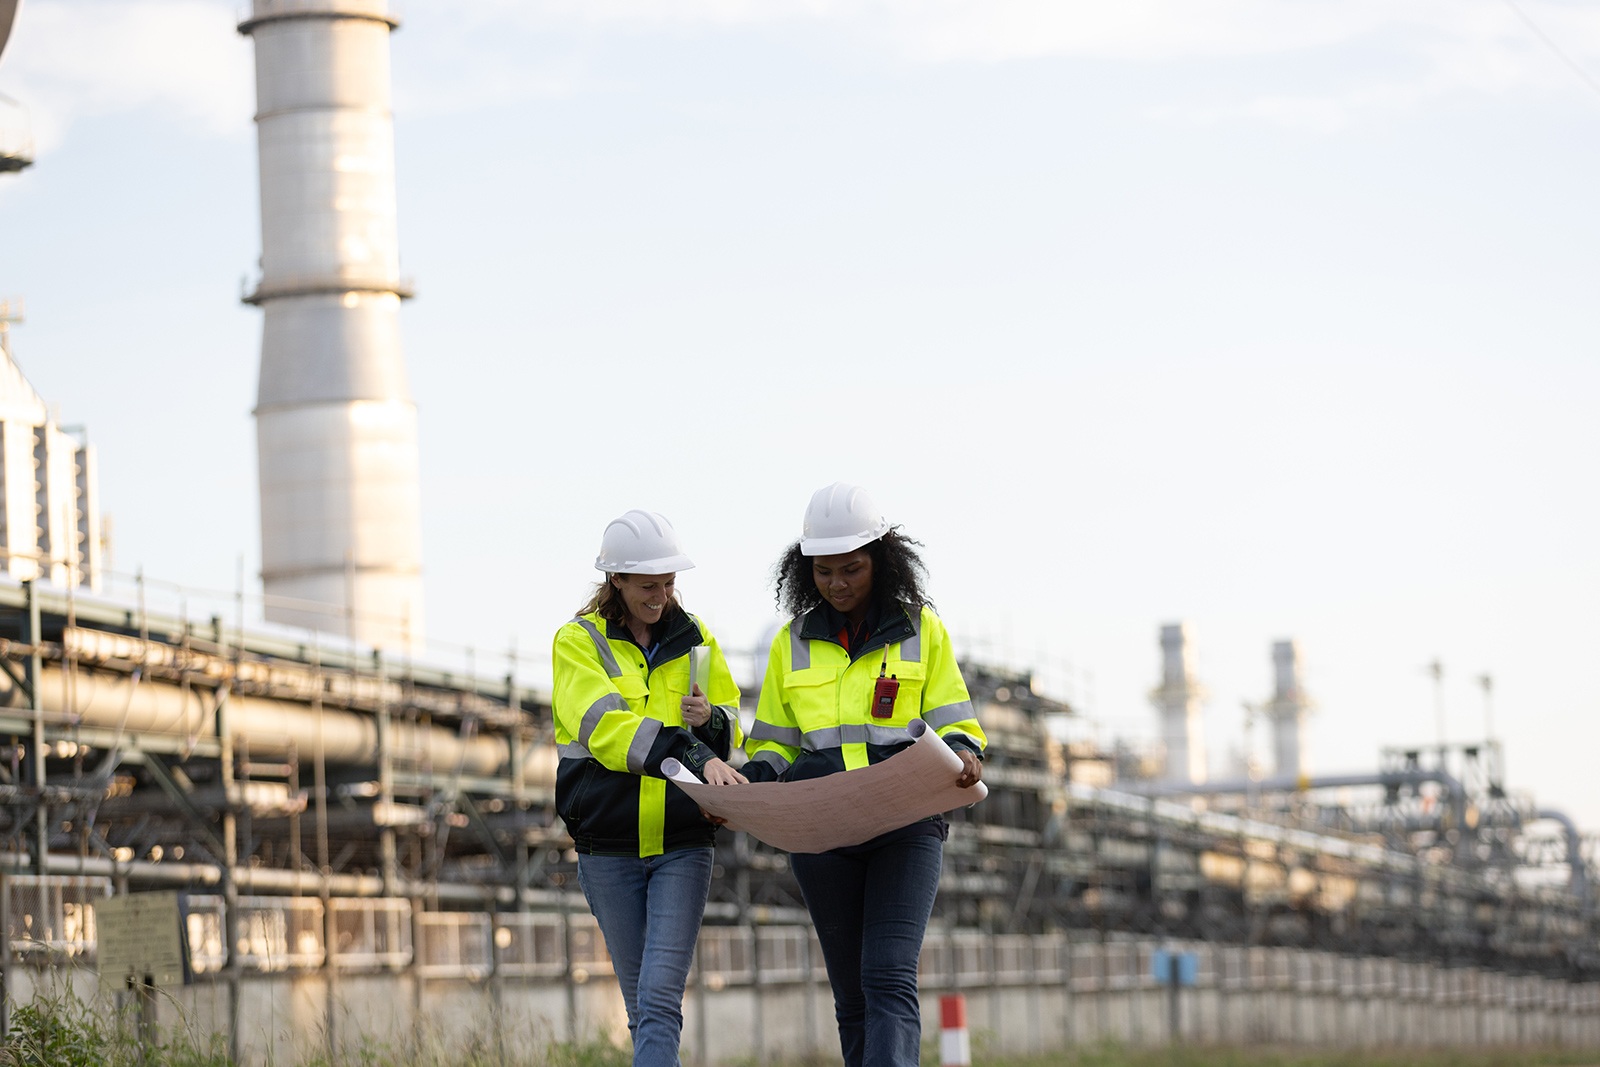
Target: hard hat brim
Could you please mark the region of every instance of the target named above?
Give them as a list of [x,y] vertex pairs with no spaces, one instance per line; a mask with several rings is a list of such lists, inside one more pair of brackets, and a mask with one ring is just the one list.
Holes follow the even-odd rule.
[[597,557],[595,564],[596,569],[606,573],[655,574],[669,574],[693,569],[696,565],[685,555],[677,555],[642,561],[608,561],[603,557]]
[[881,538],[890,528],[886,520],[879,529],[873,532],[828,538],[801,538],[800,547],[802,555],[808,557],[843,554],[854,551]]

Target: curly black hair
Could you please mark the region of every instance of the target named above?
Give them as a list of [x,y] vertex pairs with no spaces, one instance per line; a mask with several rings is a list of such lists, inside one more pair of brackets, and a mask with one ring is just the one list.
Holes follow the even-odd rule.
[[[863,547],[872,560],[873,574],[872,595],[874,603],[881,607],[902,603],[913,607],[934,606],[925,588],[927,577],[926,565],[917,549],[922,543],[901,534],[899,526],[894,526],[881,537]],[[798,540],[787,548],[773,568],[776,601],[781,613],[798,616],[821,605],[824,601],[814,581],[811,557],[802,554]]]

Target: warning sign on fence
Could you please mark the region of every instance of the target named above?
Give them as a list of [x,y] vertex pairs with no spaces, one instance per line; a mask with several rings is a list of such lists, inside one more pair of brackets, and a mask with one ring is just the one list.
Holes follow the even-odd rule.
[[98,967],[102,982],[124,989],[131,978],[134,985],[176,986],[191,982],[182,894],[174,891],[132,893],[103,899],[96,904]]

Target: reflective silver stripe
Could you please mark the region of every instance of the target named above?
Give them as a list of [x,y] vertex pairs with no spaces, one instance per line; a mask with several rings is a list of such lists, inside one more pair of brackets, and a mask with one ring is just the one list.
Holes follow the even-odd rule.
[[931,727],[937,730],[955,723],[974,718],[974,712],[970,700],[942,706],[923,712],[920,717]]
[[804,616],[798,616],[790,623],[791,653],[791,660],[790,669],[795,671],[809,668],[811,664],[809,641],[802,639],[799,631]]
[[739,717],[739,710],[737,706],[731,705],[713,705],[714,709],[722,711],[730,722],[737,722]]
[[558,745],[559,756],[563,759],[584,759],[591,758],[591,754],[585,746],[577,742],[571,742]]
[[902,661],[911,662],[921,662],[921,638],[922,610],[919,606],[907,611],[914,634],[900,644],[900,657]]
[[839,747],[848,743],[888,745],[911,741],[911,736],[907,727],[892,727],[864,724],[849,724],[838,727],[827,728],[806,732],[803,736],[803,747],[810,751]]
[[629,707],[625,699],[618,693],[609,693],[596,700],[583,715],[578,735],[578,741],[586,747],[592,735],[607,712],[614,711],[628,711]]
[[621,671],[609,642],[589,620],[580,617],[572,621],[579,624],[588,632],[596,647],[602,664],[609,677],[615,678],[621,676]]
[[627,760],[628,769],[635,774],[642,774],[644,770],[644,762],[662,728],[662,723],[657,719],[643,718],[628,749]]
[[752,758],[752,762],[758,761],[767,763],[780,773],[787,769],[791,765],[789,760],[785,759],[782,755],[771,749],[767,749],[758,753]]
[[802,732],[796,727],[780,727],[756,718],[752,726],[749,738],[755,741],[774,741],[794,747],[800,747],[803,740]]
[[[912,741],[909,731],[906,727],[890,727],[868,724],[864,726],[845,727],[847,741],[863,740],[869,743],[880,745],[887,745]],[[864,733],[864,737],[851,736],[853,732]]]
[[839,747],[843,740],[840,727],[834,727],[805,732],[802,739],[802,747],[810,751],[817,751],[825,749]]

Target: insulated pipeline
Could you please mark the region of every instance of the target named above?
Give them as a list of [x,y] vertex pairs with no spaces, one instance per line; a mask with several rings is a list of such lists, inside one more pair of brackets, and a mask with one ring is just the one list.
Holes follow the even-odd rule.
[[[40,688],[43,711],[57,719],[69,714],[81,725],[132,735],[149,734],[195,738],[216,734],[216,703],[211,689],[181,687],[159,682],[135,682],[132,677],[84,671],[75,673],[73,706],[67,707],[65,677],[58,665],[46,664]],[[236,694],[228,698],[225,723],[235,743],[247,741],[252,755],[286,757],[292,742],[302,760],[310,758],[320,739],[325,757],[330,763],[370,766],[378,763],[378,720],[368,714],[333,708],[318,710],[299,702]],[[414,724],[395,716],[390,724],[391,757],[430,767],[437,774],[460,773],[479,776],[509,771],[511,749],[507,737],[490,734],[462,737],[447,728]],[[523,775],[530,785],[553,784],[556,759],[552,746],[535,744],[523,757]],[[9,679],[0,674],[0,703],[25,707],[26,698]]]

